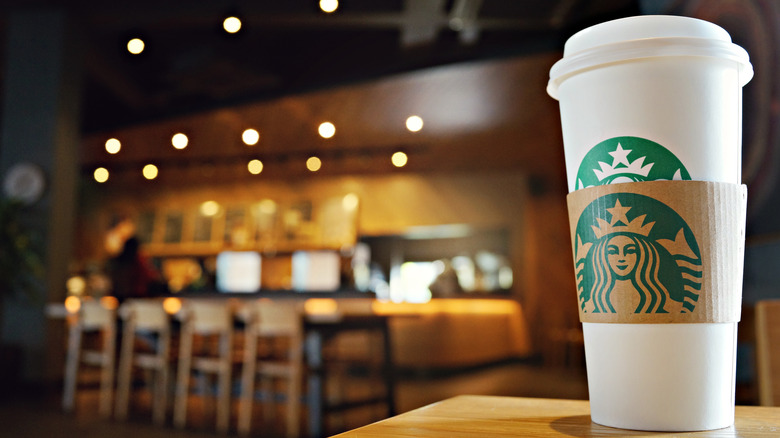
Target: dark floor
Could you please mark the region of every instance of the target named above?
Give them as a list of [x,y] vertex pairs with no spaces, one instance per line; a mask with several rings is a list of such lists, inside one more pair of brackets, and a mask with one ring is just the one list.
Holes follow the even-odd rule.
[[[97,414],[97,385],[86,384],[79,388],[76,411],[69,415],[60,411],[58,387],[34,391],[19,391],[14,395],[5,390],[0,398],[0,437],[80,437],[142,438],[209,437],[218,436],[213,431],[213,420],[208,412],[196,406],[190,416],[194,421],[187,430],[181,431],[169,426],[155,426],[151,422],[148,406],[148,397],[144,399],[144,391],[136,391],[132,417],[127,423],[102,419]],[[503,363],[457,372],[414,374],[407,374],[398,379],[396,391],[396,406],[400,413],[460,394],[474,394],[583,399],[587,398],[587,387],[584,369],[555,369],[527,363]],[[328,435],[351,429],[382,419],[386,410],[381,406],[363,408],[328,417],[326,425]],[[281,436],[281,425],[274,424],[255,427],[252,435]],[[235,435],[235,417],[231,434]]]

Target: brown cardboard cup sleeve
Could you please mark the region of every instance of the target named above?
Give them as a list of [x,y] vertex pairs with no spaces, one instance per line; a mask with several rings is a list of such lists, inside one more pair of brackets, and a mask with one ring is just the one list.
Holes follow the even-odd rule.
[[567,197],[580,318],[582,322],[609,323],[702,323],[737,322],[740,318],[744,252],[747,189],[744,185],[725,183],[693,181],[653,181],[596,186],[572,192]]

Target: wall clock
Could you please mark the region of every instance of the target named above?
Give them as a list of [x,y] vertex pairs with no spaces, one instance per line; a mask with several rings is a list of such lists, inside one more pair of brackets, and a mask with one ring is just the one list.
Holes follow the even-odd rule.
[[46,180],[44,171],[40,166],[30,163],[18,163],[10,168],[3,179],[3,190],[6,196],[10,198],[16,199],[26,204],[31,204],[37,201],[43,196],[46,185]]

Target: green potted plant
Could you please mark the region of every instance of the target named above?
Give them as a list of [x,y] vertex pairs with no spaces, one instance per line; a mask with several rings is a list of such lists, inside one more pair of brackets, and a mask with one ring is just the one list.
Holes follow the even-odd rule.
[[43,264],[39,246],[32,232],[22,220],[24,204],[18,200],[3,198],[0,202],[0,250],[0,299],[4,299],[12,295],[19,294],[34,296],[36,291],[40,289],[40,282],[43,277]]
[[41,254],[39,240],[30,228],[24,223],[25,207],[21,201],[0,197],[0,379],[6,383],[10,383],[19,375],[21,363],[21,350],[18,346],[8,345],[3,341],[2,330],[2,318],[4,314],[4,304],[11,299],[24,299],[33,300],[40,299],[44,274],[44,265]]

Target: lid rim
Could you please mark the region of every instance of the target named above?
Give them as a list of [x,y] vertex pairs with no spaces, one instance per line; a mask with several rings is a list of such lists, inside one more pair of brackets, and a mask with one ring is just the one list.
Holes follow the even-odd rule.
[[583,70],[622,61],[632,61],[655,57],[679,57],[686,56],[715,58],[736,61],[739,65],[741,87],[745,85],[753,77],[753,71],[748,54],[745,49],[731,42],[694,37],[662,37],[623,41],[601,45],[579,51],[572,55],[565,56],[554,64],[550,70],[547,91],[552,97],[557,98],[557,88],[563,80]]
[[732,43],[731,37],[726,30],[714,23],[692,17],[673,15],[638,15],[640,16],[625,17],[601,23],[581,30],[570,37],[564,47],[564,56],[571,56],[580,51],[590,49],[597,46],[625,41],[652,38],[690,37],[722,41]]

